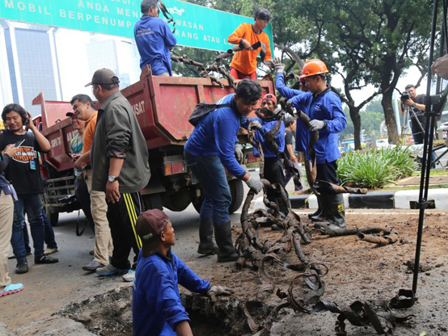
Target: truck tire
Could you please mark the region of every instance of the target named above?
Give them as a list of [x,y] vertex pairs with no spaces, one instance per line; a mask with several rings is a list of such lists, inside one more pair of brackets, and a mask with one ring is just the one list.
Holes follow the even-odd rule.
[[57,226],[58,224],[59,213],[57,212],[51,212],[51,209],[49,208],[47,208],[46,211],[47,218],[49,219],[50,223],[53,227]]
[[[235,179],[228,182],[229,184],[231,194],[232,198],[232,201],[229,207],[229,213],[232,214],[238,210],[242,204],[244,197],[244,188],[242,180],[238,179]],[[199,214],[200,212],[201,207],[203,199],[202,196],[199,200],[199,198],[194,198],[192,202],[193,206]]]
[[231,193],[232,199],[231,206],[230,204],[229,210],[230,214],[232,214],[238,210],[241,206],[243,202],[244,198],[244,190],[243,181],[239,179],[235,179],[230,181],[229,180],[229,185]]
[[157,194],[150,194],[144,195],[142,196],[144,205],[144,209],[147,210],[154,209],[158,209],[163,210],[162,198],[161,197],[160,193],[155,193]]
[[201,207],[203,201],[203,197],[199,198],[201,199],[197,198],[194,198],[192,202],[193,206],[198,213],[200,213]]

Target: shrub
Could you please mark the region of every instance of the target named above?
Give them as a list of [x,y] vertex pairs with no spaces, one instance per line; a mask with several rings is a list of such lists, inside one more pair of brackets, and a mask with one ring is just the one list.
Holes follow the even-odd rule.
[[338,162],[338,169],[337,173],[339,179],[342,184],[349,184],[355,186],[370,188],[380,188],[387,184],[392,183],[401,178],[412,175],[414,163],[414,158],[411,156],[412,152],[406,147],[397,146],[393,148],[389,147],[380,149],[373,149],[365,151],[352,151],[343,156]]

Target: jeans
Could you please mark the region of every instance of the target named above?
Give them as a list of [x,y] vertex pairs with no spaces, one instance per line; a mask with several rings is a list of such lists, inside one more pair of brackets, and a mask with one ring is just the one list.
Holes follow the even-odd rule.
[[204,194],[204,200],[201,207],[200,214],[200,220],[205,221],[211,219],[213,220],[214,226],[218,226],[229,221],[230,219],[229,209],[232,199],[224,168],[218,156],[196,157],[184,150],[184,154],[188,167],[200,183]]
[[27,214],[29,222],[34,245],[34,252],[35,258],[44,254],[44,245],[45,233],[44,224],[42,216],[42,202],[40,194],[27,194],[25,195],[18,195],[18,200],[14,205],[13,233],[11,239],[11,244],[13,248],[13,252],[17,259],[17,261],[21,261],[26,260],[26,254],[23,230],[26,224],[25,221],[25,213]]
[[[45,237],[44,241],[48,248],[54,249],[58,249],[57,243],[56,242],[53,228],[43,208],[42,212],[42,216],[44,224],[45,236]],[[25,225],[23,229],[23,232],[25,248],[26,252],[29,253],[31,252],[31,249],[29,245],[29,238],[28,231],[26,225]]]

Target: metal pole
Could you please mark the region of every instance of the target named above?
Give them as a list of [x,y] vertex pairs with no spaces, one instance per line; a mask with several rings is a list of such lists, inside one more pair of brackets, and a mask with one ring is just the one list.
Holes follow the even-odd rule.
[[[415,295],[417,291],[418,274],[420,259],[422,238],[424,219],[424,213],[427,205],[430,170],[431,165],[430,163],[432,151],[433,137],[433,131],[435,123],[435,113],[432,111],[433,107],[431,100],[431,66],[433,62],[433,57],[435,41],[438,5],[438,0],[434,0],[434,6],[432,26],[431,37],[430,55],[429,59],[427,89],[425,105],[425,110],[426,120],[424,140],[424,148],[422,164],[420,187],[418,206],[420,210],[419,215],[418,229],[416,247],[414,271],[412,289]],[[443,1],[444,10],[446,11],[446,0]],[[446,20],[446,15],[443,19]],[[442,27],[445,28],[446,24]]]

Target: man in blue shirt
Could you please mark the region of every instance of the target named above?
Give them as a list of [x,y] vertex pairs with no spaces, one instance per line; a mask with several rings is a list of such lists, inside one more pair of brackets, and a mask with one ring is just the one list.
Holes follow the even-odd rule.
[[171,247],[175,244],[175,236],[171,221],[165,213],[158,209],[152,209],[141,214],[137,220],[136,231],[142,242],[142,247],[139,254],[133,289],[132,311],[133,315],[133,336],[156,336],[160,335],[167,336],[188,336],[193,335],[189,323],[190,319],[182,304],[179,292],[178,283],[191,291],[207,295],[215,302],[217,295],[229,295],[234,293],[223,286],[211,286],[209,282],[200,278],[171,251]]
[[201,185],[204,197],[200,212],[200,242],[198,253],[203,254],[213,254],[215,249],[212,239],[214,226],[216,241],[219,249],[218,254],[218,262],[235,261],[238,257],[232,242],[229,208],[232,199],[224,168],[235,177],[243,180],[256,193],[260,192],[263,186],[260,180],[251,179],[251,177],[238,162],[234,154],[235,141],[241,124],[241,119],[248,115],[255,107],[261,95],[261,88],[258,82],[246,79],[239,83],[235,94],[227,95],[215,104],[220,105],[227,105],[214,110],[200,118],[192,134],[186,143],[184,149],[184,154],[188,167]]
[[[309,91],[305,92],[295,90],[293,97],[289,97],[296,109],[304,111],[311,118],[309,131],[319,131],[319,139],[314,146],[316,152],[317,172],[317,177],[316,181],[320,180],[325,181],[339,185],[336,172],[337,168],[336,160],[341,156],[339,149],[337,145],[338,139],[338,133],[344,130],[346,126],[346,118],[344,114],[339,96],[328,87],[324,76],[329,72],[325,64],[320,60],[314,59],[306,62],[303,68],[300,78],[306,86]],[[327,224],[332,228],[341,228],[346,227],[343,197],[341,194],[335,194],[335,191],[329,185],[321,183],[318,187],[323,214]],[[278,60],[273,60],[278,72],[276,80],[276,86],[280,93],[291,94],[291,89],[287,89],[285,85],[282,63]],[[307,149],[309,142],[309,132],[303,128],[297,128],[297,141],[306,141],[306,144],[298,144],[298,148]],[[306,136],[299,135],[299,132],[306,132]]]
[[159,9],[157,5],[157,0],[143,0],[141,4],[141,11],[143,14],[142,18],[135,24],[134,31],[135,39],[139,53],[141,57],[140,66],[142,70],[148,63],[151,67],[153,75],[162,76],[172,76],[170,53],[170,49],[176,45],[177,41],[166,22],[159,18]]
[[[278,123],[278,118],[275,114],[277,106],[277,100],[275,96],[269,93],[262,97],[261,109],[257,113],[258,117],[251,118],[252,127],[257,128],[254,137],[261,145],[264,157],[264,171],[263,177],[272,184],[278,183],[285,189],[285,179],[282,162],[278,153],[283,153],[285,148],[285,126],[283,120],[280,121],[280,127],[274,138],[275,146],[268,140],[267,135]],[[269,201],[277,204],[279,210],[286,216],[289,210],[284,206],[281,195],[281,190],[277,189],[268,189],[267,194]],[[253,147],[254,156],[259,157],[260,153],[256,147]],[[248,123],[243,123],[243,127],[248,126]]]

